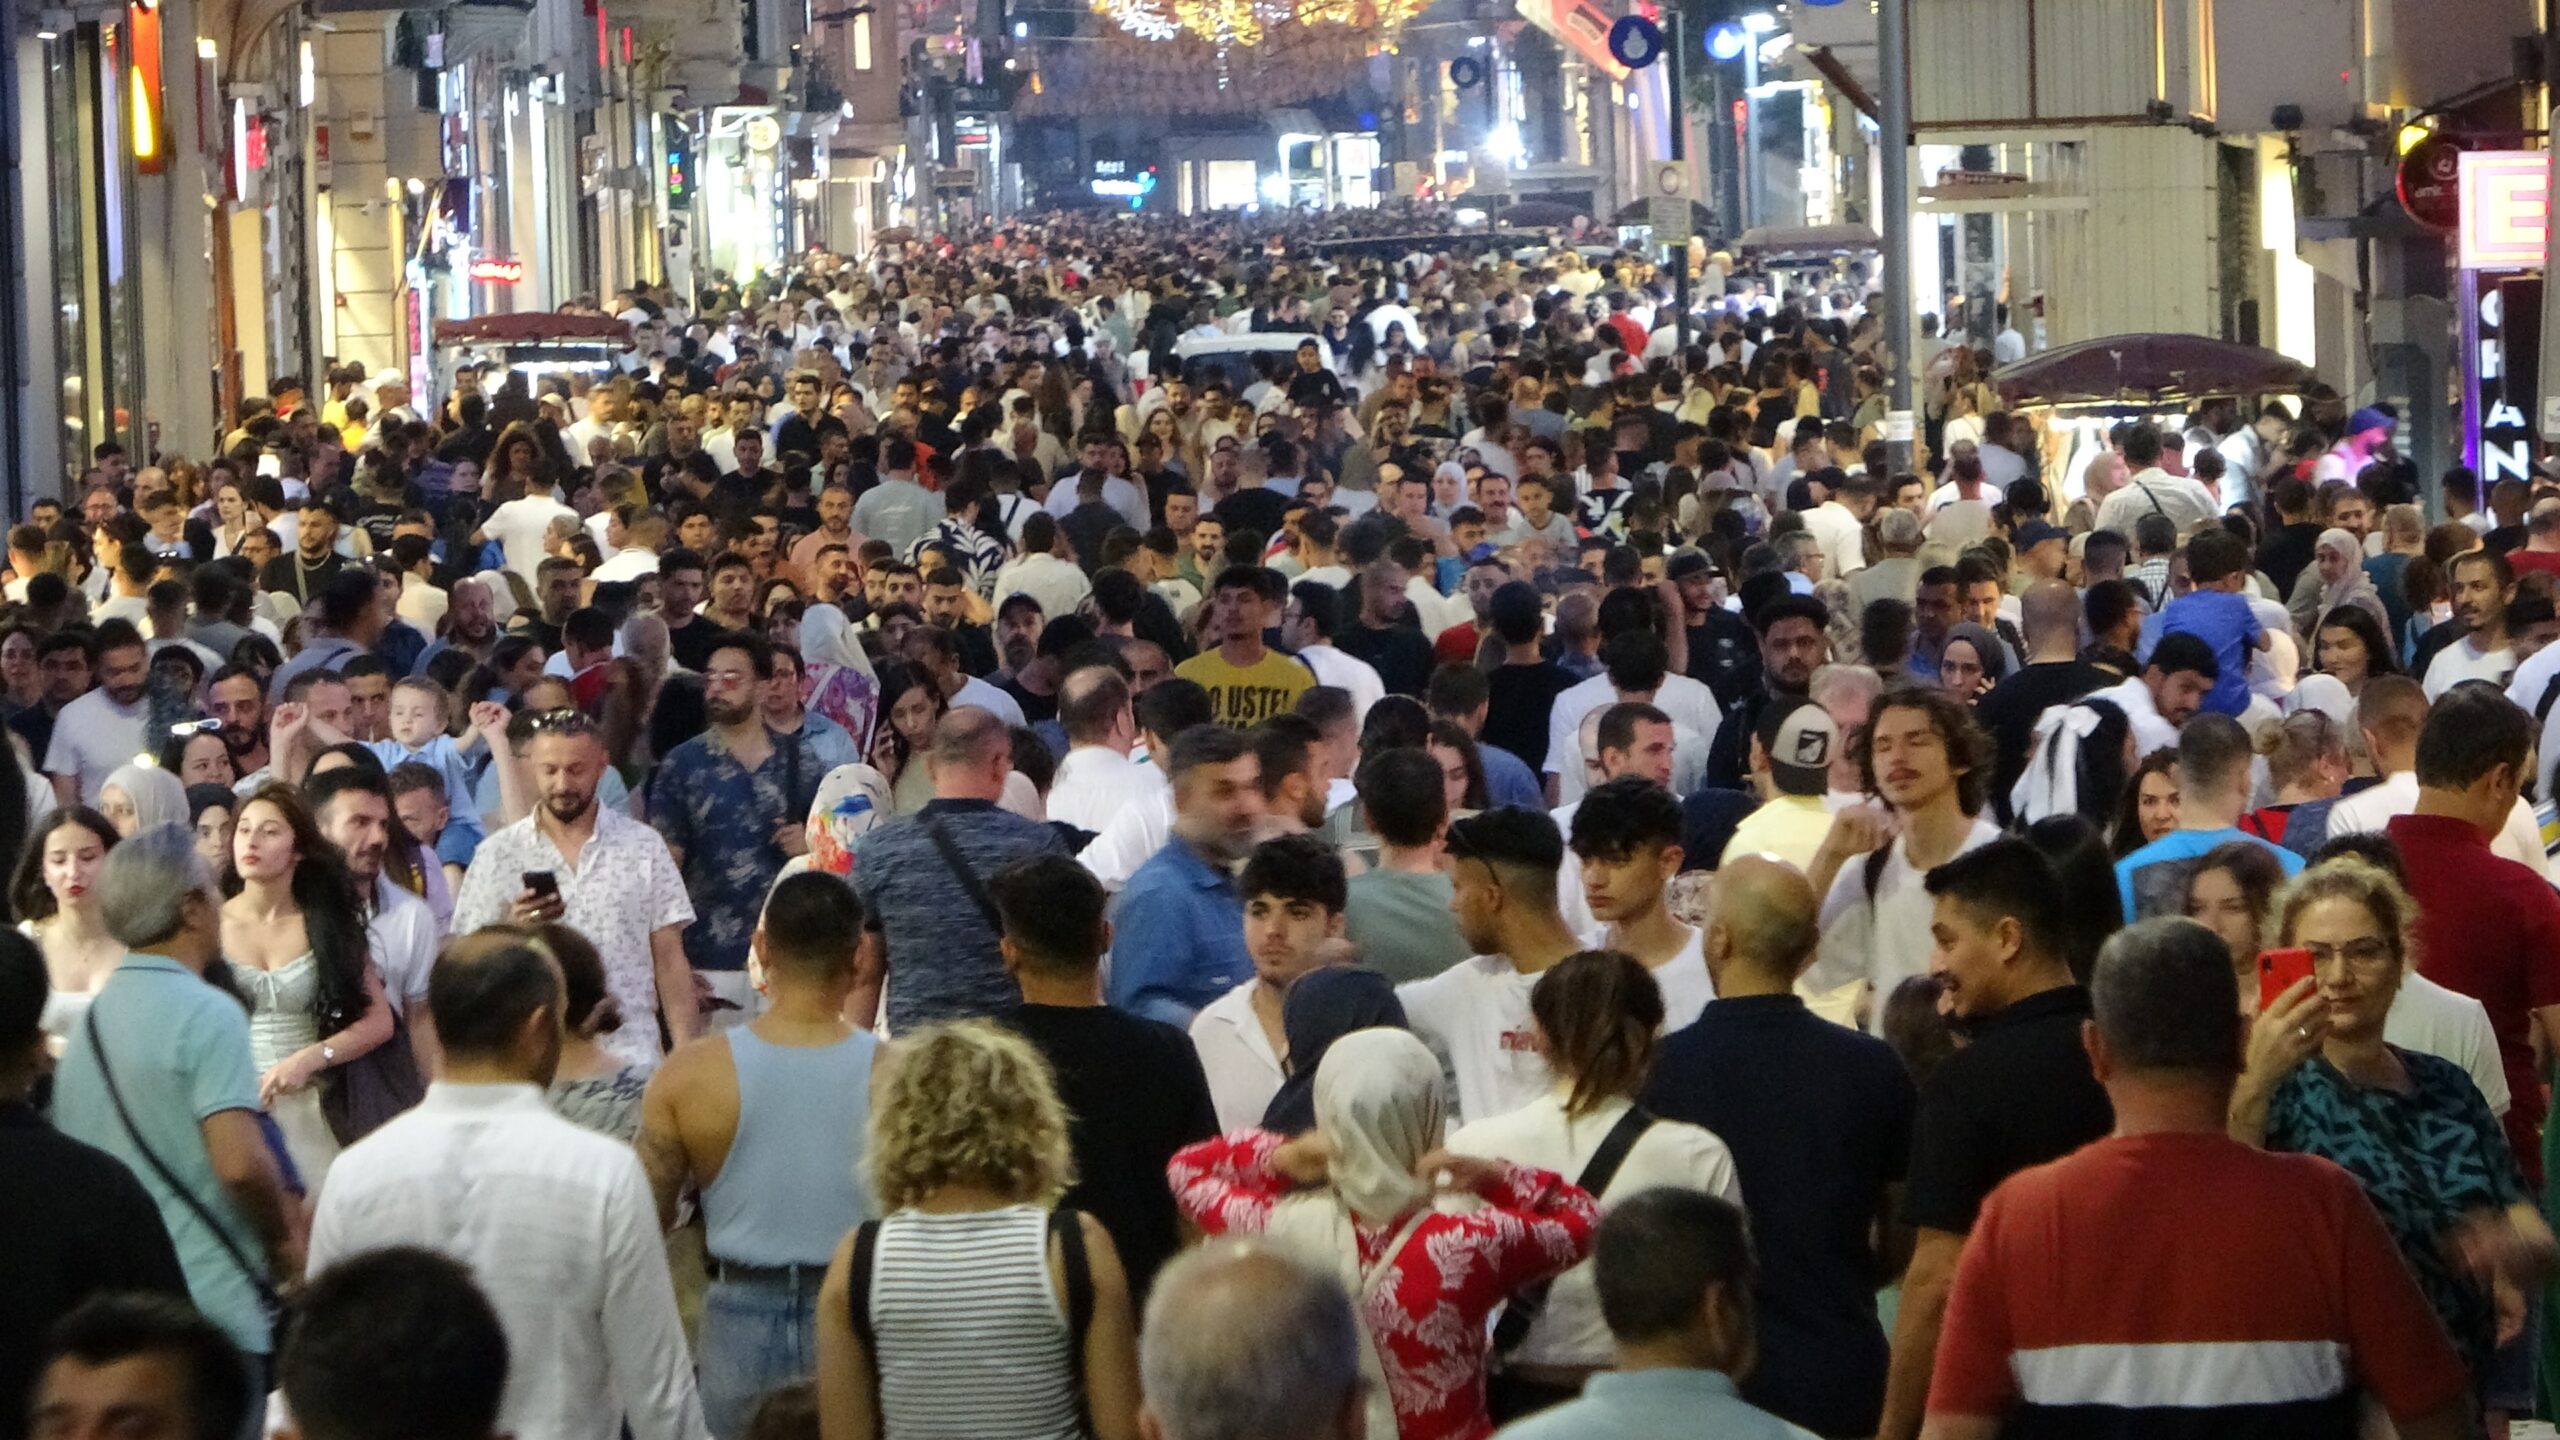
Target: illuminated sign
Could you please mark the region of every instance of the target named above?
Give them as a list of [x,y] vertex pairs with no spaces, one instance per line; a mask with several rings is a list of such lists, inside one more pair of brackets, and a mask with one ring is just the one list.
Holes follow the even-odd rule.
[[159,175],[166,170],[169,135],[162,107],[162,24],[156,4],[130,4],[126,15],[130,49],[126,79],[128,104],[127,127],[138,173]]
[[2536,151],[2464,152],[2460,157],[2457,245],[2459,267],[2472,270],[2508,270],[2540,267],[2544,262],[2549,221],[2549,155]]
[[510,258],[488,258],[474,261],[468,272],[473,280],[500,284],[515,284],[522,280],[525,268],[522,260]]
[[2496,275],[2476,273],[2465,277],[2463,292],[2468,304],[2464,314],[2466,461],[2476,470],[2484,487],[2503,479],[2531,480],[2534,436],[2530,421],[2514,397],[2531,393],[2529,376],[2509,374],[2510,363],[2531,367],[2535,361],[2532,344],[2507,323],[2511,304],[2523,300],[2523,318],[2529,321],[2538,307],[2540,283],[2501,282]]
[[1138,208],[1157,185],[1157,173],[1152,167],[1130,178],[1095,178],[1089,181],[1090,191],[1098,197],[1129,200],[1133,209]]

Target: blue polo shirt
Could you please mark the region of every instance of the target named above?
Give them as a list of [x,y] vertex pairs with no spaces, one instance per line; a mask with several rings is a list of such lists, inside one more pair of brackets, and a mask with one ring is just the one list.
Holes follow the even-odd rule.
[[[195,1306],[246,1353],[267,1355],[272,1343],[255,1288],[231,1252],[253,1265],[265,1265],[265,1243],[216,1177],[201,1127],[203,1120],[227,1110],[257,1112],[259,1073],[251,1057],[247,1013],[230,996],[168,957],[129,954],[97,994],[85,1023],[73,1031],[56,1075],[52,1114],[58,1131],[117,1158],[150,1193],[176,1250]],[[146,1145],[223,1232],[211,1230],[141,1154]],[[101,1045],[133,1125],[120,1120],[98,1065],[96,1045]]]
[[1811,1440],[1812,1433],[1743,1401],[1732,1378],[1719,1371],[1663,1368],[1626,1372],[1606,1372],[1591,1376],[1580,1398],[1514,1424],[1503,1432],[1504,1440],[1581,1440],[1602,1435],[1617,1440],[1694,1440],[1705,1435],[1721,1440]]
[[1244,907],[1230,877],[1177,835],[1132,874],[1115,911],[1108,998],[1113,1007],[1185,1028],[1197,1012],[1255,974],[1242,929]]

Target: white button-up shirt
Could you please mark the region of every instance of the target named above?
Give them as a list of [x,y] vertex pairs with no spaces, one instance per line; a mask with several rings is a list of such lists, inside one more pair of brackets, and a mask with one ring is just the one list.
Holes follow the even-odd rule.
[[[372,887],[373,910],[367,925],[371,958],[384,983],[386,998],[404,1018],[425,1001],[429,978],[442,935],[429,903],[384,877],[377,877]],[[437,863],[430,850],[427,863]]]
[[598,1043],[627,1064],[653,1067],[659,1059],[653,1022],[658,1000],[651,936],[659,928],[691,924],[696,914],[663,838],[653,829],[612,808],[598,808],[593,832],[572,868],[549,835],[539,828],[539,811],[490,834],[478,848],[455,902],[452,932],[463,935],[504,918],[528,871],[550,871],[556,876],[564,903],[563,922],[586,937],[599,951],[609,987],[627,1022]]
[[1285,1077],[1284,1068],[1251,1004],[1258,978],[1235,987],[1200,1011],[1189,1028],[1210,1092],[1221,1131],[1229,1133],[1258,1127]]
[[1047,817],[1099,835],[1122,809],[1168,789],[1164,773],[1152,764],[1139,762],[1104,744],[1082,744],[1073,746],[1059,765],[1046,805]]
[[705,1440],[707,1432],[652,1199],[637,1159],[628,1146],[559,1118],[533,1084],[438,1084],[420,1103],[338,1157],[322,1190],[309,1243],[309,1270],[319,1276],[336,1260],[362,1250],[407,1243],[440,1252],[467,1266],[492,1302],[507,1335],[511,1359],[498,1428],[519,1440],[615,1440],[627,1420],[633,1440]]

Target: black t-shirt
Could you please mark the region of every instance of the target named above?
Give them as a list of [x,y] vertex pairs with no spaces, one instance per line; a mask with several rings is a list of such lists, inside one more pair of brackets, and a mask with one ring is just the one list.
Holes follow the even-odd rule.
[[1266,540],[1280,529],[1291,498],[1264,486],[1239,491],[1220,503],[1212,513],[1222,524],[1230,538],[1241,529],[1250,529]]
[[1431,643],[1416,629],[1402,624],[1376,628],[1356,623],[1344,626],[1334,639],[1335,647],[1369,664],[1377,671],[1387,693],[1419,698],[1423,695],[1435,663]]
[[1762,670],[1758,636],[1740,615],[1721,608],[1710,609],[1701,623],[1687,626],[1688,676],[1709,686],[1719,706],[1730,706],[1760,686]]
[[1889,1186],[1903,1177],[1910,1150],[1914,1096],[1906,1070],[1885,1043],[1815,1016],[1792,994],[1714,1000],[1697,1021],[1663,1040],[1642,1103],[1658,1117],[1707,1127],[1730,1147],[1760,1263],[1756,1291],[1760,1361],[1742,1390],[1748,1401],[1822,1436],[1873,1435],[1880,1417],[1889,1349],[1874,1306],[1881,1275],[1870,1235]]
[[729,632],[711,620],[696,615],[680,628],[670,626],[670,653],[675,662],[688,670],[699,672],[704,668],[711,653]]
[[105,1292],[151,1292],[184,1302],[188,1294],[186,1278],[151,1194],[117,1158],[57,1133],[22,1102],[0,1103],[0,1209],[21,1241],[0,1254],[0,1337],[0,1403],[11,1416],[26,1416],[41,1357],[36,1339],[81,1302]]
[[964,673],[981,679],[999,669],[1000,661],[992,640],[991,628],[985,624],[963,624],[950,627]]
[[542,648],[546,655],[558,653],[562,648],[562,631],[560,626],[551,624],[534,612],[520,612],[511,620],[510,628],[513,633],[535,640]]
[[304,558],[298,550],[280,555],[269,561],[260,574],[259,582],[261,590],[292,595],[300,605],[307,608],[311,598],[326,586],[348,562],[333,548],[316,561]]
[[1576,683],[1555,661],[1543,660],[1531,665],[1505,664],[1488,672],[1489,707],[1479,741],[1505,749],[1523,760],[1535,773],[1543,770],[1547,756],[1550,714],[1555,698]]
[[2260,547],[2256,558],[2258,569],[2265,573],[2279,596],[2289,596],[2300,572],[2314,562],[2317,539],[2323,530],[2317,523],[2305,521],[2278,526],[2271,531]]
[[996,682],[998,687],[1014,699],[1023,712],[1027,725],[1057,719],[1057,694],[1040,695],[1023,686],[1017,677],[1008,676]]
[[1203,1070],[1188,1036],[1172,1026],[1104,1007],[1022,1005],[999,1018],[1039,1048],[1056,1074],[1060,1098],[1069,1114],[1071,1147],[1078,1179],[1059,1203],[1093,1215],[1109,1232],[1129,1279],[1132,1302],[1142,1305],[1153,1276],[1179,1247],[1178,1215],[1165,1174],[1169,1160],[1182,1147],[1218,1135],[1217,1119]]
[[1970,1042],[1938,1067],[1921,1090],[1913,1134],[1905,1217],[1911,1224],[1961,1235],[1970,1231],[1983,1201],[1999,1183],[2022,1169],[2059,1158],[2111,1131],[2112,1104],[2094,1077],[2082,1042],[2083,1023],[2093,1015],[2087,991],[2078,985],[2066,985],[2025,998],[1970,1025]]
[[2036,722],[2049,707],[2074,701],[2117,682],[2117,676],[2077,658],[2072,660],[2029,664],[2001,681],[1976,704],[1976,718],[1994,739],[1997,753],[1992,799],[1998,819],[2005,824],[2011,819],[2009,795],[2025,765]]
[[668,497],[677,474],[690,475],[705,487],[716,487],[723,476],[718,464],[706,454],[698,450],[681,459],[663,455],[651,459],[643,465],[643,480],[651,494]]
[[1702,785],[1681,801],[1682,819],[1683,872],[1716,870],[1738,826],[1764,803],[1750,791]]

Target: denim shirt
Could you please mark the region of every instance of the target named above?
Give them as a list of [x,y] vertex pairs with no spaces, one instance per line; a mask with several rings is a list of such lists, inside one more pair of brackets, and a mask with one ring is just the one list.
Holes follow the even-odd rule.
[[1115,916],[1108,999],[1115,1007],[1184,1028],[1198,1011],[1255,974],[1243,933],[1243,904],[1229,876],[1177,835],[1135,871],[1123,892]]

